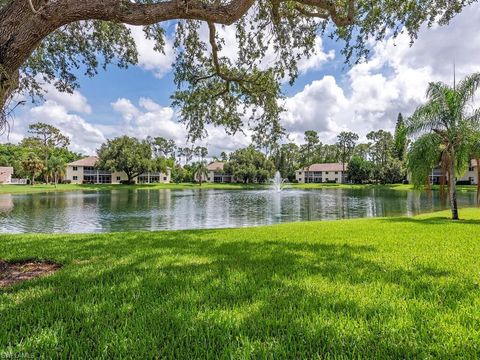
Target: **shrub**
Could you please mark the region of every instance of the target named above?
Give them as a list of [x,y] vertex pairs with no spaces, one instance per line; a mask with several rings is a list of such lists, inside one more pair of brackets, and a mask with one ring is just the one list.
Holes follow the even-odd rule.
[[134,185],[135,183],[134,181],[124,180],[120,180],[120,184],[129,185]]

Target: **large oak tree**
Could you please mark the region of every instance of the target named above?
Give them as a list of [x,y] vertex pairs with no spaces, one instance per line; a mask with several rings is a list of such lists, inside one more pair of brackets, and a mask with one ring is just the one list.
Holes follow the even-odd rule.
[[[379,40],[391,34],[395,36],[405,30],[414,40],[422,23],[445,24],[464,7],[476,0],[406,0],[402,1],[380,0],[163,0],[0,0],[0,118],[2,129],[8,124],[9,109],[15,106],[11,101],[13,93],[20,91],[37,97],[41,93],[42,83],[53,83],[62,91],[71,91],[78,86],[76,75],[79,69],[89,76],[95,75],[99,68],[115,63],[122,68],[136,63],[138,55],[128,25],[143,26],[146,36],[156,41],[155,49],[161,53],[165,45],[166,22],[174,20],[176,57],[174,68],[177,89],[172,96],[174,105],[180,109],[180,119],[185,122],[192,138],[203,137],[206,124],[223,125],[231,134],[244,128],[246,122],[260,131],[266,127],[257,125],[278,122],[278,114],[282,110],[277,100],[281,96],[280,81],[286,78],[293,82],[297,76],[297,63],[300,58],[310,56],[314,50],[316,35],[325,34],[344,41],[343,53],[348,61],[362,59],[368,55],[367,39]],[[217,32],[218,26],[232,26],[235,30],[238,47],[236,56],[223,56],[221,51],[224,41]],[[202,25],[209,34],[205,40],[200,35]],[[267,50],[277,55],[265,62]]]

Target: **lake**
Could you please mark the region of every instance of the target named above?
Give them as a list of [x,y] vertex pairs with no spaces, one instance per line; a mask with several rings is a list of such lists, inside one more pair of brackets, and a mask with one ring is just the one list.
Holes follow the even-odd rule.
[[[307,190],[286,189],[279,193],[268,190],[202,190],[128,189],[105,191],[54,192],[38,194],[14,194],[0,195],[0,232],[5,233],[76,233],[145,230],[166,230],[255,226],[298,221],[410,215],[444,209],[448,209],[448,202],[439,198],[439,192],[402,191],[376,188],[364,189],[337,189],[328,188]],[[459,193],[459,206],[475,206],[475,192]]]

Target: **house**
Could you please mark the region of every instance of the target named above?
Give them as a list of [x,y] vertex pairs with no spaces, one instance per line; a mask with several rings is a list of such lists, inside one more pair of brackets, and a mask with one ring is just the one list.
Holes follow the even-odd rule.
[[[462,176],[457,178],[457,183],[464,184],[478,184],[478,178],[477,169],[478,165],[476,160],[472,159],[470,163],[469,167],[466,171]],[[429,180],[431,184],[438,184],[447,183],[447,181],[443,179],[445,175],[440,167],[436,167],[438,168],[434,168],[429,176]]]
[[[118,184],[129,179],[124,171],[117,172],[113,172],[106,170],[99,169],[95,166],[98,159],[96,156],[90,156],[67,164],[65,180],[71,181],[71,183],[76,184],[90,183],[99,184],[105,183],[108,184]],[[150,172],[139,175],[135,180],[136,183],[169,183],[171,178],[171,172],[168,168],[166,173],[160,172]]]
[[345,173],[344,170],[344,165],[341,163],[325,163],[321,164],[314,164],[300,169],[295,172],[295,177],[298,183],[344,183],[346,180],[347,164],[345,164]]
[[0,167],[0,184],[9,184],[12,182],[13,168],[14,167]]
[[[202,179],[202,182],[217,183],[227,183],[236,182],[232,175],[224,174],[224,162],[218,161],[214,161],[207,165],[208,174],[206,177],[205,174],[201,175]],[[195,176],[196,181],[200,181],[200,174]]]

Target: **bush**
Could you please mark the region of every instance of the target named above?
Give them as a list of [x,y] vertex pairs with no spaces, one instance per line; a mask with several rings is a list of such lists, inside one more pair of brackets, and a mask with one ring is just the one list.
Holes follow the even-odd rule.
[[69,180],[65,179],[64,180],[63,179],[61,183],[64,184],[71,184],[71,180],[67,179]]
[[457,181],[456,184],[457,185],[471,185],[471,181],[469,180],[459,180],[461,181]]
[[120,184],[129,185],[134,185],[135,183],[134,181],[124,180],[120,180]]

